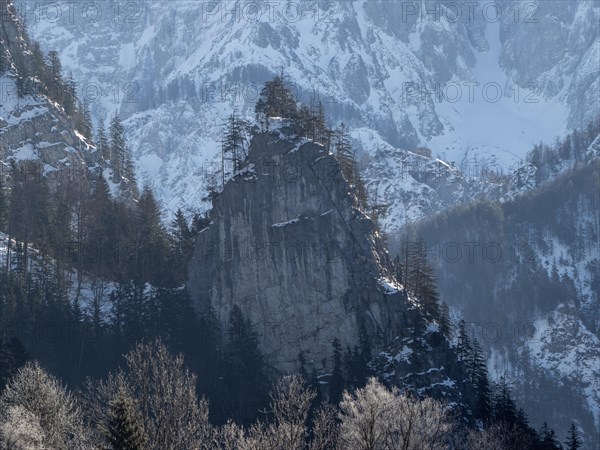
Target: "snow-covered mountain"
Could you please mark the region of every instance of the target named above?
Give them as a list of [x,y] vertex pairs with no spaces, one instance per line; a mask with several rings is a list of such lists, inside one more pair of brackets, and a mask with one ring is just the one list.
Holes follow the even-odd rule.
[[[206,209],[208,204],[202,202],[211,173],[218,168],[219,128],[231,111],[250,117],[260,84],[282,70],[294,85],[299,102],[323,101],[333,122],[345,121],[353,129],[366,129],[385,145],[411,150],[418,146],[429,146],[435,154],[463,169],[480,160],[506,171],[520,161],[532,144],[581,125],[597,113],[600,69],[598,25],[600,9],[595,1],[500,2],[473,5],[438,2],[242,2],[97,2],[93,11],[80,5],[53,2],[44,11],[43,4],[24,13],[32,33],[46,49],[58,49],[66,71],[71,71],[98,118],[119,110],[126,123],[142,182],[151,183],[170,212],[177,207]],[[376,152],[371,138],[356,144],[367,153]]]

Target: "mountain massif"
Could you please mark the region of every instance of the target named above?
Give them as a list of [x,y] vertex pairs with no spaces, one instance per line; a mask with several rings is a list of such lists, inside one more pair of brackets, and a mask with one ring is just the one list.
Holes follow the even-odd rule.
[[594,1],[508,1],[479,4],[447,4],[443,2],[310,2],[273,4],[269,2],[134,2],[125,9],[110,1],[98,3],[96,12],[57,1],[44,13],[44,2],[24,15],[33,34],[46,50],[58,50],[66,70],[71,72],[97,118],[106,118],[117,110],[125,120],[140,178],[151,183],[167,210],[209,208],[210,203],[197,204],[207,191],[211,174],[219,168],[220,127],[231,110],[250,119],[262,84],[283,70],[293,86],[297,101],[307,104],[321,99],[333,124],[343,121],[350,126],[358,153],[371,156],[382,146],[392,147],[395,155],[422,145],[466,174],[480,173],[484,165],[509,174],[535,142],[545,141],[572,128],[585,126],[598,112],[597,102],[600,79],[598,21],[600,10]]
[[[95,15],[78,4],[43,1],[21,12],[9,1],[0,0],[0,161],[3,171],[0,210],[2,268],[0,296],[3,316],[41,327],[45,318],[75,324],[76,334],[60,352],[53,343],[23,339],[34,355],[76,385],[86,373],[104,374],[137,339],[161,337],[169,347],[182,351],[199,374],[198,388],[216,404],[215,422],[254,420],[265,403],[268,378],[300,371],[323,398],[339,402],[344,388],[359,389],[370,375],[419,395],[450,401],[469,427],[507,420],[525,435],[534,436],[526,422],[565,431],[571,423],[584,433],[584,444],[592,448],[600,433],[599,363],[600,263],[599,175],[600,9],[595,1],[500,1],[457,8],[453,2],[192,2],[98,2]],[[261,113],[257,105],[274,75],[297,102],[286,114]],[[244,124],[249,153],[226,160],[225,149],[236,120]],[[327,138],[317,139],[297,124],[319,119]],[[335,147],[353,148],[351,172]],[[91,258],[83,253],[90,244],[102,250]],[[111,123],[108,137],[103,135],[107,118]],[[2,386],[13,369],[1,373]]]

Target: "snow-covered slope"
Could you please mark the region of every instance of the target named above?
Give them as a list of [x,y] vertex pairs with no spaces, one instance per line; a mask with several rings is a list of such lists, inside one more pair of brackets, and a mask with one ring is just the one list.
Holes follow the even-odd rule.
[[448,7],[436,2],[409,3],[388,1],[312,3],[268,2],[135,2],[126,5],[110,2],[99,2],[100,18],[81,7],[59,3],[61,10],[51,20],[41,15],[29,22],[33,35],[42,41],[44,47],[59,49],[64,65],[80,84],[80,92],[86,92],[97,118],[118,110],[127,119],[127,126],[142,180],[154,186],[167,208],[207,208],[200,202],[211,174],[217,166],[219,126],[233,110],[250,118],[260,84],[282,70],[296,88],[298,100],[307,103],[321,98],[334,123],[344,120],[353,128],[367,128],[395,148],[413,149],[418,145],[431,147],[435,156],[460,165],[472,165],[475,160],[496,164],[504,170],[518,162],[535,141],[546,140],[572,126],[579,126],[598,111],[597,98],[599,78],[597,2],[581,0],[564,9],[561,2],[524,2],[517,9],[512,2],[499,4],[500,18],[496,21],[488,5]]
[[[415,227],[414,235],[423,237],[437,273],[440,296],[466,320],[470,331],[481,343],[488,356],[488,366],[493,376],[507,376],[512,382],[517,400],[525,409],[533,425],[539,428],[545,420],[556,430],[566,431],[572,420],[585,431],[586,448],[594,448],[600,434],[600,402],[598,381],[600,377],[600,331],[598,319],[600,312],[600,252],[598,207],[600,190],[598,172],[600,159],[593,159],[579,164],[524,195],[508,197],[500,204],[481,204],[444,213]],[[520,178],[525,181],[534,177],[526,164]],[[529,183],[523,182],[521,187],[527,191]]]
[[[70,303],[73,307],[77,306],[82,312],[93,318],[95,307],[100,312],[101,320],[105,321],[110,315],[111,305],[108,300],[110,293],[116,290],[116,283],[86,273],[78,274],[76,270],[71,267],[63,265],[58,265],[56,261],[34,247],[30,245],[29,250],[28,279],[31,284],[42,283],[48,267],[61,267],[65,283],[65,293]],[[0,231],[0,266],[10,268],[10,272],[17,273],[19,269],[19,263],[16,250],[22,243],[10,238],[4,233]]]
[[[18,169],[27,178],[44,177],[50,188],[55,189],[62,184],[78,183],[78,189],[85,189],[101,172],[106,178],[112,175],[108,169],[107,164],[95,147],[76,128],[74,119],[68,114],[60,103],[51,98],[59,99],[65,92],[60,95],[61,85],[50,86],[38,77],[34,69],[37,64],[32,48],[33,44],[28,38],[12,2],[1,1],[0,6],[0,106],[0,167],[4,175],[9,175]],[[113,194],[127,200],[132,200],[132,189],[123,179],[119,184],[110,183]],[[58,90],[53,97],[45,94],[53,89]]]
[[[0,161],[6,163],[10,162],[21,163],[31,161],[40,163],[39,171],[47,176],[50,181],[57,177],[53,173],[57,171],[69,171],[72,177],[87,170],[84,153],[93,153],[94,149],[78,132],[74,130],[64,114],[60,106],[43,97],[26,96],[22,98],[17,98],[15,81],[10,75],[0,75],[0,85],[9,92],[0,106]],[[89,158],[90,164],[93,158]]]

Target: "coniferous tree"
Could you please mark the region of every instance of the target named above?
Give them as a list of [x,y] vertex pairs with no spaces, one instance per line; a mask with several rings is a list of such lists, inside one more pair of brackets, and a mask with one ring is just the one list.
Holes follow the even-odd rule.
[[259,121],[264,120],[269,117],[279,117],[291,119],[295,119],[297,114],[297,106],[296,101],[291,91],[285,84],[283,76],[276,76],[273,80],[266,82],[262,89],[258,100],[255,106],[255,112]]
[[100,118],[98,125],[96,140],[97,149],[102,157],[106,160],[110,160],[110,148],[108,140],[106,135],[106,131],[104,127],[104,121]]
[[549,428],[545,421],[539,433],[540,443],[544,450],[561,450],[562,448],[557,438],[553,429]]
[[458,330],[458,338],[456,350],[458,359],[463,362],[467,361],[468,356],[472,351],[471,343],[466,329],[466,325],[465,321],[461,319],[459,323]]
[[[378,193],[376,190],[374,195],[368,195],[365,186],[364,197],[364,204],[363,209],[367,210],[377,229],[380,230],[380,218],[386,217],[388,210],[388,205],[379,202]],[[405,266],[408,267],[408,262]]]
[[371,338],[369,335],[364,321],[359,321],[359,335],[360,351],[361,357],[366,366],[366,364],[371,359],[372,351],[372,343]]
[[228,173],[234,174],[241,169],[242,164],[247,156],[247,151],[249,130],[250,126],[245,120],[236,117],[235,114],[231,114],[226,122],[222,144],[222,156],[223,180]]
[[483,356],[482,351],[477,339],[473,339],[471,351],[471,355],[468,361],[468,371],[470,372],[471,382],[475,388],[476,394],[476,398],[475,407],[476,413],[484,422],[488,422],[491,418],[492,411],[491,398],[491,392],[486,364]]
[[440,307],[440,329],[442,333],[445,337],[450,337],[453,332],[451,319],[450,318],[450,313],[449,308],[446,302],[442,301]]
[[[363,387],[366,383],[369,374],[368,362],[370,361],[372,349],[371,339],[362,320],[359,324],[359,344],[351,348],[349,345],[344,353],[344,368],[342,382],[342,388],[347,387],[353,389]],[[334,373],[331,381],[334,385],[340,382],[337,378],[338,374]],[[336,363],[335,348],[337,344],[334,341],[334,372]],[[339,388],[334,387],[334,391],[339,391]]]
[[[265,366],[264,358],[259,349],[259,337],[249,320],[244,317],[239,306],[234,305],[230,313],[227,333],[228,339],[225,348],[225,381],[228,392],[228,402],[233,412],[234,419],[247,421],[254,418],[258,411],[258,407],[266,400],[268,386],[266,385]],[[256,406],[257,410],[251,410],[247,406]]]
[[19,242],[18,260],[20,273],[25,276],[29,268],[29,248],[31,243],[36,242],[41,244],[46,235],[46,226],[48,222],[49,192],[45,178],[41,176],[40,169],[36,164],[17,166],[13,164],[11,174],[12,179],[8,229],[8,234],[16,238]]
[[77,108],[75,114],[74,113],[75,129],[82,134],[85,138],[84,132],[84,128],[83,107],[83,103],[79,100],[77,104]]
[[302,378],[302,379],[306,381],[310,379],[308,373],[306,369],[306,359],[304,355],[304,352],[300,352],[298,355],[299,369],[299,374]]
[[62,65],[57,51],[51,50],[53,51],[48,52],[47,63],[49,70],[50,79],[54,82],[62,84]]
[[130,189],[137,193],[134,166],[132,161],[131,154],[126,141],[124,128],[118,115],[116,114],[112,117],[109,130],[108,154],[111,168],[114,172],[113,177],[113,182],[118,183],[122,177],[128,180]]
[[46,94],[47,92],[48,72],[46,64],[43,53],[40,45],[38,41],[34,41],[31,46],[32,64],[33,68],[33,72],[42,84],[42,88]]
[[566,446],[566,450],[579,450],[582,444],[581,440],[579,436],[579,433],[574,423],[572,423],[570,428],[568,434],[567,438],[565,442]]
[[[169,235],[171,244],[171,257],[176,268],[176,272],[184,276],[185,270],[193,249],[193,236],[183,212],[179,207],[171,223]],[[186,280],[178,277],[181,283]]]
[[503,421],[510,425],[514,425],[517,421],[517,410],[516,405],[512,397],[509,383],[504,376],[501,376],[496,387],[496,392],[494,396],[494,421]]
[[84,137],[91,141],[92,137],[92,132],[93,128],[92,124],[91,113],[87,100],[83,100],[85,101],[81,105],[80,109],[81,119],[81,127],[80,131],[81,131]]
[[355,184],[356,165],[353,151],[347,127],[344,123],[341,123],[335,131],[334,144],[335,154],[336,158],[340,165],[341,170],[345,178],[351,185]]
[[51,50],[46,58],[46,91],[50,99],[61,104],[68,116],[74,117],[76,101],[75,84],[71,75],[65,82],[62,75],[62,65],[56,51]]
[[30,358],[19,338],[13,337],[8,343],[0,339],[0,391],[2,391],[6,383],[17,371],[21,367],[27,362]]
[[146,448],[146,437],[144,432],[143,423],[140,419],[132,398],[122,388],[115,397],[109,404],[107,424],[107,437],[113,450],[142,450]]
[[112,118],[110,123],[109,130],[110,159],[112,161],[113,159],[117,161],[121,158],[124,150],[125,144],[124,129],[119,117],[116,113]]
[[16,79],[15,81],[17,89],[17,93],[18,97],[24,97],[28,93],[29,77],[31,76],[30,72],[30,68],[25,60],[25,52],[22,50],[15,52],[12,56],[13,61],[16,71]]
[[167,234],[161,219],[161,210],[152,190],[147,185],[142,192],[136,206],[135,221],[133,231],[133,268],[133,279],[135,284],[140,286],[148,282],[154,285],[164,285],[165,279],[165,273],[161,266],[161,261],[164,261],[168,253]]
[[8,202],[6,192],[5,192],[3,176],[0,173],[0,230],[4,232],[5,228],[8,214]]
[[137,194],[137,187],[136,189],[137,184],[135,174],[135,169],[131,154],[130,148],[126,144],[124,155],[123,164],[123,171],[124,177],[128,180],[128,184],[130,188]]
[[360,208],[366,209],[367,203],[367,195],[366,188],[358,170],[355,158],[355,153],[352,146],[348,129],[344,123],[341,123],[339,127],[335,130],[334,137],[334,153],[344,177],[352,187],[357,197]]
[[[214,309],[210,308],[206,312],[200,315],[197,322],[194,319],[195,315],[190,315],[186,323],[186,333],[187,339],[183,342],[189,347],[184,347],[190,350],[190,354],[197,352],[201,370],[197,371],[199,377],[200,385],[204,387],[204,392],[210,392],[213,398],[217,397],[222,404],[227,400],[227,394],[223,385],[223,370],[225,367],[223,359],[224,355],[224,351],[222,339],[222,328]],[[218,419],[227,420],[227,417],[219,416]]]
[[315,125],[314,121],[315,119],[312,115],[310,110],[308,106],[301,104],[298,109],[297,117],[295,122],[297,134],[315,140]]
[[181,250],[182,254],[185,247],[189,242],[191,236],[191,232],[188,225],[187,221],[181,208],[178,208],[175,214],[175,216],[171,224],[172,233],[174,237],[177,244]]
[[485,368],[485,362],[482,355],[480,346],[476,338],[474,338],[471,343],[470,353],[468,354],[465,362],[466,368],[472,384],[475,385],[476,380],[480,371]]
[[138,280],[134,281],[127,280],[118,284],[114,307],[119,309],[114,312],[114,322],[117,323],[117,315],[120,319],[118,324],[120,331],[120,337],[124,337],[130,342],[136,342],[142,340],[146,334],[149,327],[150,318],[151,314],[150,309],[150,299],[151,293],[145,289],[146,285]]
[[394,276],[397,282],[399,283],[403,283],[404,279],[404,272],[401,260],[399,255],[397,254],[394,259],[393,262]]
[[342,352],[341,345],[338,339],[335,337],[332,343],[333,349],[333,367],[330,381],[329,392],[329,399],[331,403],[336,404],[341,400],[344,387],[344,380],[342,364]]
[[343,363],[345,378],[345,385],[348,389],[352,389],[356,388],[357,384],[357,359],[351,348],[349,344],[345,349],[343,356]]
[[[366,211],[368,208],[369,201],[367,188],[357,166],[356,165],[355,182],[356,195],[357,197],[359,206],[362,210]],[[379,204],[381,205],[377,205],[377,213],[376,224],[379,228],[379,218],[386,215],[388,210],[388,206],[384,204]]]
[[192,218],[190,229],[191,234],[194,238],[200,232],[209,226],[211,222],[209,218],[208,214],[201,214],[195,213]]
[[111,274],[115,276],[114,268],[112,262],[116,260],[117,254],[117,229],[115,229],[115,223],[117,219],[110,193],[108,184],[102,172],[96,180],[90,197],[90,201],[93,206],[88,217],[89,222],[87,226],[88,239],[90,243],[90,257],[94,258],[94,262],[97,274],[109,278]]
[[64,81],[60,80],[55,80],[56,88],[61,90],[57,94],[56,100],[62,105],[67,115],[72,117],[75,113],[77,97],[76,84],[71,73],[70,73]]
[[425,309],[435,320],[439,321],[441,316],[440,314],[439,295],[437,292],[436,282],[433,270],[429,264],[426,255],[425,242],[420,239],[417,243],[410,255],[411,258],[409,272],[409,286],[414,294],[422,303]]
[[325,145],[331,131],[328,127],[327,124],[324,107],[323,103],[320,100],[314,109],[313,115],[314,131],[314,139],[324,144]]

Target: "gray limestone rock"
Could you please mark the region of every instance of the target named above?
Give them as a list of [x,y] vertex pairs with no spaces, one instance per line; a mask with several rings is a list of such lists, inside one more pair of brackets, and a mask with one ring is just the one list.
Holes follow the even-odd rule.
[[406,296],[383,280],[388,279],[389,258],[383,242],[372,221],[359,210],[335,159],[324,147],[311,141],[288,138],[275,131],[257,135],[253,140],[246,165],[225,187],[215,200],[211,215],[211,225],[199,234],[189,272],[188,287],[197,310],[201,312],[212,307],[224,326],[233,305],[237,304],[256,327],[261,337],[262,349],[272,367],[284,372],[298,370],[298,355],[303,352],[308,362],[318,369],[328,367],[332,340],[337,337],[344,348],[358,343],[359,322],[364,323],[370,335],[382,345],[391,340],[400,323],[401,312],[407,312]]

